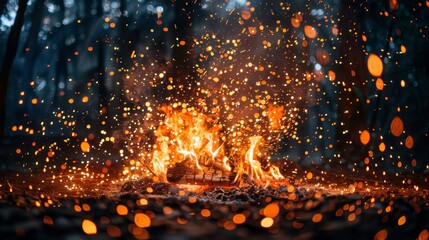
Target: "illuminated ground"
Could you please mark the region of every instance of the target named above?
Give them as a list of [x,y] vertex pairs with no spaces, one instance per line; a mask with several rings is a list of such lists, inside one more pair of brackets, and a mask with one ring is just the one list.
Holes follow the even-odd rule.
[[[429,215],[428,195],[427,182],[428,174],[417,177],[407,176],[380,181],[360,180],[357,174],[346,174],[347,178],[331,173],[321,173],[313,169],[315,177],[310,180],[299,174],[295,175],[293,184],[281,184],[275,188],[241,187],[218,188],[214,186],[208,187],[194,186],[198,193],[185,190],[185,185],[155,184],[142,180],[131,183],[135,191],[119,182],[113,184],[108,182],[100,183],[100,179],[79,180],[78,175],[73,181],[65,179],[62,185],[49,174],[3,173],[2,178],[0,209],[0,233],[8,239],[20,238],[43,239],[51,238],[60,239],[104,238],[171,239],[198,239],[203,238],[242,239],[342,239],[347,238],[360,239],[427,239],[429,226],[427,219]],[[72,190],[66,189],[74,183],[76,187]]]

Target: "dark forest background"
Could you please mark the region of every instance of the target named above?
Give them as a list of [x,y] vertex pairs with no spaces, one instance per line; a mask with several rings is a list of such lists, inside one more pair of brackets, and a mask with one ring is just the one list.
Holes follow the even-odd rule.
[[[31,167],[37,158],[55,149],[59,163],[78,154],[79,144],[83,139],[91,141],[98,160],[107,156],[118,161],[125,159],[122,147],[131,145],[135,139],[123,136],[124,130],[138,128],[146,122],[132,120],[146,115],[153,106],[170,102],[174,99],[192,103],[203,97],[198,86],[202,85],[210,89],[221,88],[209,81],[216,65],[219,69],[227,69],[230,63],[216,54],[206,54],[209,45],[219,53],[222,49],[234,51],[232,47],[223,43],[228,39],[241,39],[242,53],[234,55],[233,65],[237,69],[243,67],[249,59],[272,66],[282,79],[290,79],[291,84],[273,85],[273,91],[279,89],[279,96],[300,98],[292,103],[302,109],[300,123],[294,139],[284,138],[275,155],[279,158],[289,158],[303,165],[316,164],[330,170],[339,168],[358,169],[364,172],[383,171],[390,173],[427,170],[429,163],[429,39],[429,1],[367,0],[344,1],[336,0],[260,1],[248,2],[241,0],[211,1],[202,0],[188,1],[102,0],[0,0],[0,52],[1,80],[0,87],[1,159],[3,169],[18,162]],[[377,79],[368,72],[367,61],[370,53],[379,56],[383,62],[382,91],[376,88]],[[402,119],[403,128],[399,137],[392,134],[392,122],[395,117]],[[365,129],[372,135],[368,144],[362,144],[360,136]],[[317,32],[317,38],[313,38],[305,30],[305,26],[312,26]],[[173,78],[175,84],[181,91],[165,91]],[[260,79],[272,73],[267,71],[248,75]],[[115,137],[115,144],[109,142],[109,137]],[[252,31],[258,31],[252,39]],[[259,43],[267,40],[264,46]]]

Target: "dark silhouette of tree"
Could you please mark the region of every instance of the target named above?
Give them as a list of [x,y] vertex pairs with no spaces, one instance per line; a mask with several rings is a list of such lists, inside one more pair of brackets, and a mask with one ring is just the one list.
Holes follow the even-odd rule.
[[[105,57],[104,36],[105,32],[101,30],[99,33],[98,42],[98,56],[97,60],[98,64],[98,68],[96,69],[97,73],[97,77],[99,84],[99,97],[100,113],[103,117],[99,120],[104,120],[109,122],[110,118],[109,119],[110,114],[109,99],[109,94],[106,83],[105,70],[106,72],[105,65]],[[103,9],[102,5],[104,0],[97,0],[97,7],[96,9],[98,18],[102,19],[103,15]]]
[[[173,6],[175,13],[173,24],[170,28],[173,34],[175,46],[172,53],[173,63],[173,78],[175,83],[179,90],[174,98],[175,100],[190,101],[194,101],[191,96],[195,93],[197,77],[196,72],[193,68],[195,63],[195,59],[192,48],[193,43],[192,42],[194,34],[192,28],[193,22],[197,20],[196,15],[202,11],[200,11],[201,5],[201,0],[191,1],[174,1]],[[184,44],[180,44],[180,41],[184,41]]]
[[31,25],[26,38],[22,52],[21,56],[24,56],[25,64],[29,67],[24,71],[22,72],[20,81],[18,85],[22,90],[29,90],[25,92],[30,96],[34,96],[35,94],[34,90],[31,89],[29,83],[34,80],[34,73],[36,69],[36,61],[40,53],[42,48],[39,43],[39,33],[41,30],[42,23],[42,19],[45,15],[45,0],[36,0],[33,4],[33,8],[29,10],[26,15],[31,21]]
[[0,1],[0,16],[3,15],[4,12],[6,8],[8,1],[6,0],[2,1]]
[[344,159],[361,158],[361,147],[357,131],[365,129],[366,123],[365,103],[367,94],[365,83],[365,79],[367,72],[365,66],[365,57],[363,49],[363,44],[361,38],[362,30],[360,25],[364,1],[341,1],[339,16],[340,20],[338,26],[341,34],[340,53],[340,59],[343,63],[336,68],[337,77],[341,83],[338,87],[337,134],[336,132],[337,148]]
[[27,6],[27,0],[19,0],[17,14],[13,25],[10,32],[7,42],[7,47],[2,66],[0,73],[0,141],[3,141],[4,135],[5,126],[6,108],[6,100],[8,85],[9,80],[13,62],[17,53],[19,45],[19,40]]
[[[60,37],[58,44],[59,53],[58,56],[57,63],[55,71],[55,82],[54,80],[55,87],[54,85],[55,92],[54,97],[52,101],[54,104],[57,103],[58,99],[59,91],[59,85],[62,78],[65,83],[67,77],[68,71],[67,64],[67,60],[65,48],[65,39],[61,38]],[[55,0],[55,5],[56,3],[59,7],[59,14],[58,18],[61,23],[63,22],[63,21],[65,17],[65,8],[64,1],[62,0]],[[62,23],[61,26],[62,27],[63,27]]]

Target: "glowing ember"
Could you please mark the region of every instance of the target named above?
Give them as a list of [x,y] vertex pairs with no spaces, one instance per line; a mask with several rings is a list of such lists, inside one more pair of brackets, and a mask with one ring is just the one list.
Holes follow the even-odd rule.
[[89,220],[85,219],[86,220],[83,220],[82,224],[82,228],[85,233],[89,235],[92,235],[97,234],[97,228],[94,222],[93,222]]

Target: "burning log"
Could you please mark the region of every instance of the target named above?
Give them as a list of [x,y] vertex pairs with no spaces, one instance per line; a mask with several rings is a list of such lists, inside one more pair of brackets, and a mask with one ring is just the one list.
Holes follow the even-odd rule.
[[176,163],[173,167],[168,168],[167,173],[167,178],[168,182],[172,183],[191,184],[203,185],[220,186],[228,186],[233,185],[232,181],[234,177],[221,163],[210,160],[206,158],[201,158],[198,161],[203,170],[198,169],[192,165],[189,157],[185,161]]

